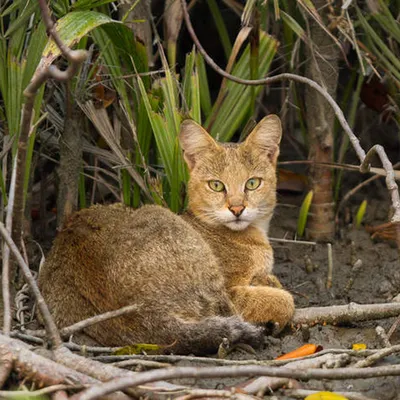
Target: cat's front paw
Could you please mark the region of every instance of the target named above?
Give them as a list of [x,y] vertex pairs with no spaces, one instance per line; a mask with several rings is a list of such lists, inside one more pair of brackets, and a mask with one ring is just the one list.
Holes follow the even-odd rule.
[[285,290],[281,289],[275,294],[277,294],[274,299],[274,306],[271,311],[271,322],[278,323],[281,330],[292,320],[294,313],[295,309],[294,300],[291,294]]

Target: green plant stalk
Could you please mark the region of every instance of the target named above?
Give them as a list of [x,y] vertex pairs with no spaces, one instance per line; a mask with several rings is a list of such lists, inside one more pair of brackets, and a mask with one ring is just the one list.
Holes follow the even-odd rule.
[[299,214],[297,225],[297,235],[298,237],[302,237],[304,233],[307,222],[308,217],[309,209],[311,205],[313,196],[313,191],[310,191],[306,196],[303,201],[300,209]]
[[3,172],[1,166],[0,167],[0,189],[2,194],[3,204],[5,206],[7,205],[8,201],[7,192],[5,184],[3,177]]
[[200,96],[201,110],[207,120],[212,110],[211,99],[209,88],[208,80],[204,60],[201,54],[197,53],[196,56],[196,66],[199,77],[199,86]]
[[210,11],[219,34],[220,39],[223,47],[226,58],[229,59],[232,50],[232,46],[227,29],[223,20],[221,13],[217,4],[216,0],[207,0],[207,3],[210,9]]
[[121,170],[122,186],[122,190],[123,202],[126,206],[130,207],[131,205],[131,177],[127,170],[123,170],[125,169]]

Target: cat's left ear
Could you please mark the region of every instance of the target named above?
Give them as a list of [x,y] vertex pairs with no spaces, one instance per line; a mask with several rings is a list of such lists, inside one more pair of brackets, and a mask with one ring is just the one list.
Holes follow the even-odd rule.
[[282,128],[280,118],[276,115],[269,115],[263,118],[256,126],[244,142],[244,146],[256,147],[266,152],[267,155],[272,163],[276,164],[279,153],[279,145],[281,140],[282,134]]

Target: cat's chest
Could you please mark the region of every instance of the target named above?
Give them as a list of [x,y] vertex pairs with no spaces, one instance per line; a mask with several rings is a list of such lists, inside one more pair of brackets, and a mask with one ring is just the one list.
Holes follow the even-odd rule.
[[256,231],[252,232],[247,232],[242,234],[221,232],[207,233],[207,240],[218,262],[220,268],[223,273],[228,285],[230,281],[233,284],[248,284],[254,276],[264,272],[271,273],[273,255],[272,250],[264,235]]

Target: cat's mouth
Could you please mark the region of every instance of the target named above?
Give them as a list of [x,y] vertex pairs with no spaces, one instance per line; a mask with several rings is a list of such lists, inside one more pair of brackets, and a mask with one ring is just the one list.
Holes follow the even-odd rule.
[[229,229],[237,231],[243,230],[247,228],[250,225],[251,221],[246,220],[239,218],[234,219],[236,220],[229,221],[224,223]]

